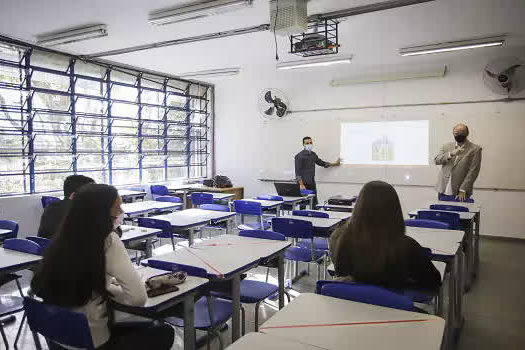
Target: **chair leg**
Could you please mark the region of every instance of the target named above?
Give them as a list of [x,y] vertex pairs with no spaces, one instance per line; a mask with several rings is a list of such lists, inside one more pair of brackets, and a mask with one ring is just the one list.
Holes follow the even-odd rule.
[[270,269],[271,268],[267,267],[266,278],[265,283],[268,283]]
[[9,345],[8,340],[4,331],[4,329],[1,323],[0,326],[0,333],[2,337],[3,341],[4,342],[6,346],[6,350],[10,349],[9,348]]
[[22,319],[18,329],[14,344],[14,348],[17,349],[18,347],[18,342],[21,335],[22,329],[25,322],[26,316],[26,312],[24,311]]
[[245,335],[245,331],[246,325],[245,310],[242,304],[241,307],[241,324],[242,330],[241,328],[242,334],[243,337]]
[[260,301],[255,304],[255,321],[254,319],[255,325],[255,332],[258,332],[259,330],[259,310],[261,302],[262,301]]
[[173,249],[175,252],[175,243],[174,238],[175,237],[171,236],[171,240]]
[[224,345],[220,331],[221,330],[215,330],[217,331],[213,331],[218,339],[219,343],[219,349],[222,350],[224,349]]
[[289,304],[291,300],[291,299],[290,295],[285,289],[284,294],[286,295],[288,302]]
[[15,281],[17,285],[17,287],[21,297],[23,298],[24,296],[20,283],[19,279],[17,278]]
[[210,350],[210,346],[211,332],[209,329],[207,332],[207,350]]

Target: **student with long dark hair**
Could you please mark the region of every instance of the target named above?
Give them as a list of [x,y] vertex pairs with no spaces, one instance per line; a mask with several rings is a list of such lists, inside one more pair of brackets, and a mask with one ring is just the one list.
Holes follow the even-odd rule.
[[75,311],[85,313],[88,320],[94,345],[98,349],[170,349],[174,339],[174,331],[169,325],[155,325],[151,323],[117,324],[110,329],[108,325],[108,316],[107,303],[109,299],[128,305],[141,306],[146,302],[147,296],[144,284],[132,265],[126,250],[114,230],[120,223],[122,201],[114,187],[100,184],[89,184],[82,187],[75,195],[71,202],[69,211],[59,230],[46,250],[42,261],[31,283],[32,290],[46,303],[69,308]]
[[382,181],[373,181],[366,184],[361,190],[350,220],[335,231],[330,237],[330,249],[334,262],[337,277],[348,277],[356,281],[377,285],[389,288],[438,289],[441,283],[441,278],[426,252],[416,241],[405,235],[405,224],[399,199],[394,187]]

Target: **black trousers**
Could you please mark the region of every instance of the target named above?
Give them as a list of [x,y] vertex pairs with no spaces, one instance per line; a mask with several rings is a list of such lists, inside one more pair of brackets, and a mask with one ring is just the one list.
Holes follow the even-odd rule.
[[313,209],[315,210],[318,203],[317,194],[316,183],[314,182],[312,183],[304,183],[306,189],[314,192],[315,196],[313,199]]
[[122,349],[129,350],[143,350],[147,349],[164,350],[170,350],[174,341],[174,330],[170,325],[164,324],[157,325],[151,322],[124,322],[122,323],[115,323],[111,329],[111,337],[108,342],[97,349],[100,350],[118,350]]

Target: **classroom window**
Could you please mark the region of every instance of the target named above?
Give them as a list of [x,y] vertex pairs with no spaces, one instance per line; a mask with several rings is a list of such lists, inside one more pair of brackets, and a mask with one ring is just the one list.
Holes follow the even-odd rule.
[[213,89],[207,85],[105,64],[98,62],[87,62],[68,55],[45,52],[36,48],[0,41],[0,195],[44,192],[60,190],[65,176],[72,174],[82,174],[94,178],[97,182],[124,185],[169,181],[177,179],[208,176],[213,100]]

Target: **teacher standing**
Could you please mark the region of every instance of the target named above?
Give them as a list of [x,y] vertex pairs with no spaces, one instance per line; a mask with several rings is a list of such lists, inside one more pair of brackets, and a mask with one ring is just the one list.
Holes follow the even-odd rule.
[[469,130],[465,124],[457,124],[453,130],[453,135],[455,142],[446,143],[435,158],[435,165],[442,165],[436,188],[440,200],[455,200],[464,201],[472,195],[473,191],[473,185],[479,174],[481,166],[482,148],[468,140]]
[[295,155],[295,172],[296,178],[299,183],[301,189],[305,189],[313,191],[316,196],[314,199],[314,208],[317,203],[317,192],[315,178],[315,166],[316,164],[325,168],[341,165],[339,159],[333,163],[329,163],[321,160],[313,150],[313,143],[311,137],[307,136],[303,138],[303,150]]

